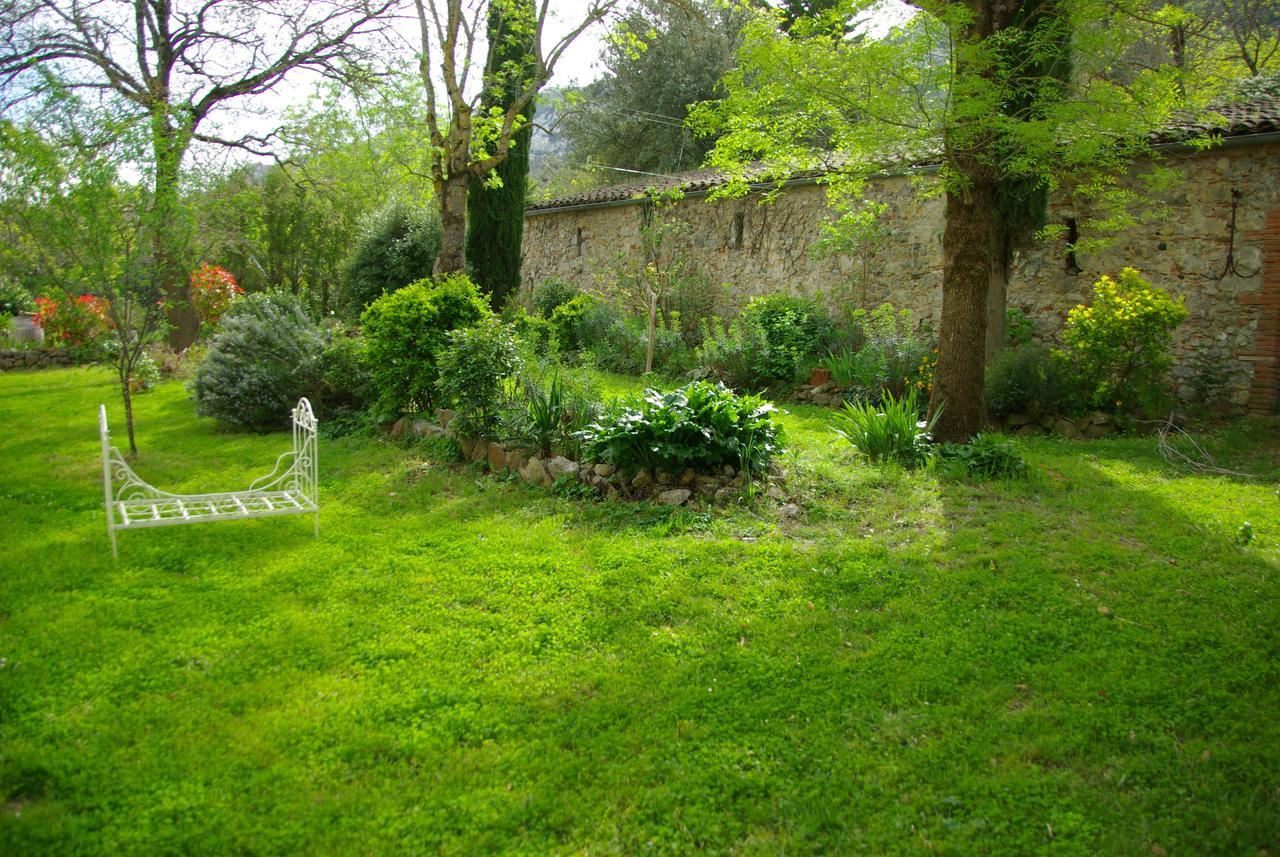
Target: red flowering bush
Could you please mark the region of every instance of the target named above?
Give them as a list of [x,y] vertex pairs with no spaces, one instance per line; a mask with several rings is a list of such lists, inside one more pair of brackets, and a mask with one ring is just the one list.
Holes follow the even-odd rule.
[[215,265],[203,265],[190,275],[191,303],[196,314],[202,324],[215,325],[230,306],[234,300],[245,292],[239,287],[233,275],[225,269]]
[[34,320],[44,331],[47,340],[64,347],[81,347],[94,344],[104,336],[112,325],[108,316],[109,302],[102,298],[86,294],[72,300],[69,296],[59,300],[41,297],[36,299],[37,312]]

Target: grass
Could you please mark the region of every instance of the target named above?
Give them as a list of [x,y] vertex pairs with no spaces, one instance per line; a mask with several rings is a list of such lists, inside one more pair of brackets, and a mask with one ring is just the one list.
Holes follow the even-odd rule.
[[[970,483],[862,465],[829,432],[830,411],[796,406],[785,422],[795,453],[786,461],[805,516],[782,522],[770,505],[711,511],[587,502],[423,460],[420,449],[354,438],[321,442],[321,538],[302,517],[123,532],[120,562],[112,564],[103,525],[94,407],[104,400],[119,434],[122,408],[105,372],[80,369],[0,375],[0,521],[0,853],[746,853],[1251,854],[1280,849],[1280,448],[1273,428],[1244,425],[1205,439],[1222,463],[1258,479],[1181,475],[1162,462],[1149,439],[1025,444],[1039,477],[1015,483]],[[242,488],[288,445],[285,436],[225,433],[194,415],[178,384],[138,397],[139,473],[162,487],[188,491]],[[1233,542],[1245,519],[1256,535],[1246,547]]]

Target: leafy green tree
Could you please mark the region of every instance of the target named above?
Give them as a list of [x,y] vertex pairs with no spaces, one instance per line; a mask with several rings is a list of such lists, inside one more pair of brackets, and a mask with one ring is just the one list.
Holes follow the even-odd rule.
[[[488,175],[474,178],[468,191],[466,256],[474,279],[488,294],[496,310],[520,287],[524,212],[528,186],[529,162],[536,102],[531,100],[518,119],[522,126],[514,135],[508,156]],[[529,41],[531,34],[523,24],[535,16],[531,0],[519,0],[510,4],[494,4],[489,7],[488,32],[490,73],[486,77],[487,88],[481,103],[482,111],[501,110],[526,87],[534,70]],[[513,80],[505,69],[522,68],[524,75]],[[516,16],[515,22],[509,20],[508,13]]]
[[[742,7],[701,0],[685,3],[668,0],[644,0],[612,28],[600,58],[606,73],[569,99],[562,132],[571,145],[572,161],[656,173],[669,173],[698,167],[715,141],[712,137],[696,137],[685,125],[688,105],[718,97],[720,80],[733,66],[742,28],[750,16]],[[618,180],[620,173],[596,173],[609,182]]]
[[[984,420],[983,378],[989,317],[1003,317],[1003,301],[992,281],[999,276],[1009,216],[1001,195],[1013,187],[1030,190],[1069,187],[1115,215],[1098,220],[1114,227],[1128,222],[1120,208],[1137,196],[1119,189],[1114,178],[1139,156],[1152,156],[1151,132],[1187,103],[1180,91],[1178,70],[1162,67],[1116,76],[1116,64],[1137,37],[1129,19],[1102,0],[1069,0],[1038,6],[1018,0],[919,0],[920,15],[881,38],[864,29],[851,38],[821,23],[796,22],[786,36],[777,13],[761,12],[746,28],[738,67],[726,78],[727,97],[695,112],[699,125],[722,134],[709,161],[734,177],[724,193],[744,193],[750,176],[782,179],[804,169],[826,170],[829,194],[838,211],[859,208],[867,178],[894,161],[937,163],[937,187],[945,200],[940,348],[931,407],[942,411],[935,430],[940,440],[966,440],[980,429]],[[872,8],[870,0],[843,0],[839,8],[845,20],[855,20]],[[1049,73],[1068,39],[1075,66],[1070,76]]]
[[171,304],[171,341],[182,348],[194,341],[199,328],[188,299],[186,276],[191,233],[181,205],[180,182],[183,161],[194,141],[201,141],[262,151],[263,137],[221,138],[214,129],[217,113],[231,103],[268,92],[296,70],[303,68],[334,77],[348,75],[351,63],[368,59],[367,37],[381,29],[395,0],[326,0],[297,6],[236,0],[133,0],[116,3],[84,3],[71,0],[17,0],[0,5],[0,82],[21,100],[58,86],[109,96],[147,129],[149,148],[142,162],[151,183],[152,258]]
[[108,321],[110,366],[115,370],[123,399],[130,453],[138,454],[132,401],[137,373],[147,358],[144,350],[164,333],[163,293],[148,253],[153,211],[143,187],[120,180],[120,170],[134,155],[127,128],[102,129],[117,140],[115,146],[95,145],[69,128],[70,136],[51,142],[31,127],[0,120],[0,153],[6,168],[0,172],[0,209],[21,254],[30,254],[23,266],[27,275],[36,275],[44,290],[62,294],[67,301],[88,294],[100,299]]
[[393,292],[430,275],[440,245],[439,222],[433,210],[421,207],[410,207],[396,200],[381,210],[371,213],[359,226],[350,258],[346,262],[338,304],[345,316],[354,319],[383,294]]
[[[414,0],[420,30],[419,79],[426,96],[426,113],[428,170],[441,216],[441,248],[434,267],[436,274],[465,271],[467,193],[474,178],[485,176],[509,156],[515,135],[527,124],[525,115],[538,92],[546,85],[563,54],[583,32],[606,17],[619,0],[593,0],[564,36],[549,46],[542,43],[551,9],[547,0],[536,5],[530,17],[521,0]],[[510,28],[511,38],[529,45],[528,60],[473,64],[472,59],[482,48],[482,23],[495,5]],[[482,107],[483,93],[498,87],[511,94],[504,107]],[[482,86],[473,77],[482,68]]]

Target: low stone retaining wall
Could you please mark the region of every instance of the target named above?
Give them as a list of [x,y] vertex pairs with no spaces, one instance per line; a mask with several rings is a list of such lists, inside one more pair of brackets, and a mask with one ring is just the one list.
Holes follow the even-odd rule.
[[[744,494],[748,484],[747,476],[729,465],[714,473],[702,473],[689,469],[677,474],[647,469],[628,476],[611,464],[574,461],[562,456],[542,456],[533,451],[478,438],[457,438],[464,461],[484,464],[494,473],[512,473],[529,483],[550,487],[566,476],[594,490],[601,497],[627,499],[651,499],[663,505],[683,505],[696,497],[722,502]],[[776,464],[771,464],[767,473],[752,480],[756,490],[783,505],[779,511],[784,518],[795,517],[801,513],[800,507],[789,502],[785,488],[786,472]],[[410,434],[426,438],[452,434],[447,428],[452,412],[442,408],[436,415],[436,421],[403,417],[391,427],[390,433],[394,438]]]
[[0,371],[8,371],[26,369],[35,369],[73,366],[76,362],[71,353],[64,349],[0,349]]

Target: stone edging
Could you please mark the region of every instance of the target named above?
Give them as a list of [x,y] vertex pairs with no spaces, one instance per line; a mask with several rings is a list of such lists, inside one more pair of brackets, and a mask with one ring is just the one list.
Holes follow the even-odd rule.
[[[464,461],[484,464],[492,473],[512,473],[529,483],[550,487],[564,477],[570,477],[594,490],[599,496],[612,499],[651,499],[663,505],[683,506],[696,496],[719,503],[729,500],[747,488],[745,476],[728,464],[717,473],[699,473],[687,468],[681,475],[646,469],[628,477],[612,464],[574,461],[559,455],[546,457],[522,448],[507,448],[498,442],[479,438],[457,438]],[[391,426],[390,433],[394,438],[410,434],[422,437],[453,436],[447,428],[453,413],[442,408],[437,414],[437,422],[403,417]],[[776,464],[771,464],[766,475],[755,480],[764,494],[783,505],[780,511],[783,517],[797,517],[801,507],[789,502],[785,490],[786,472]]]

